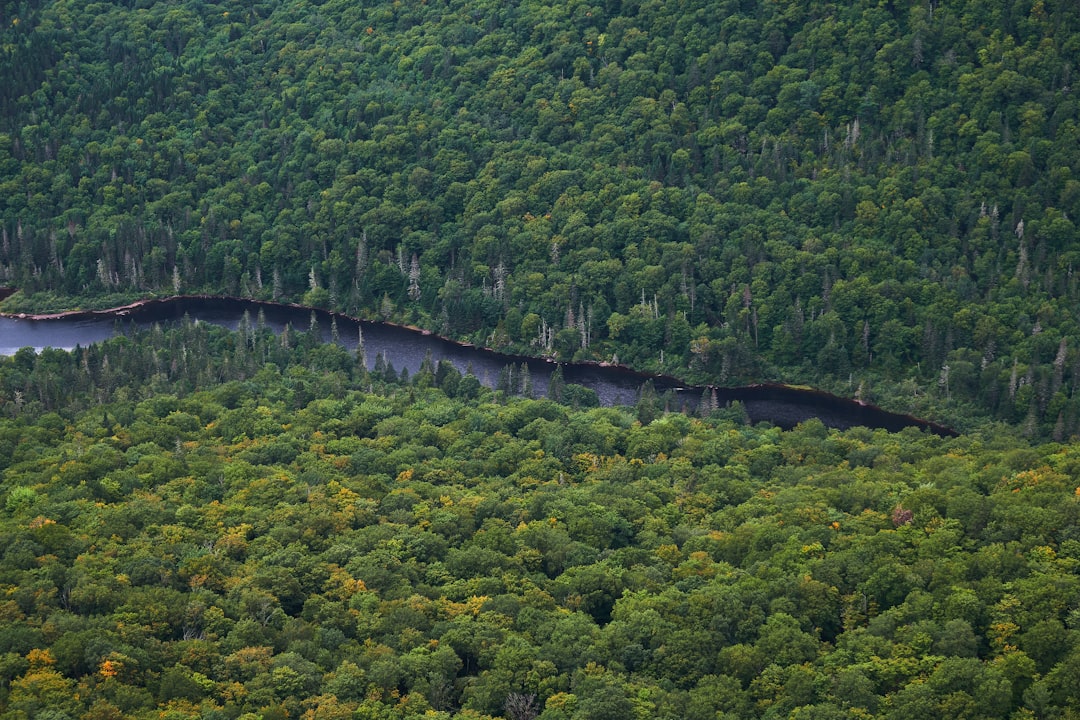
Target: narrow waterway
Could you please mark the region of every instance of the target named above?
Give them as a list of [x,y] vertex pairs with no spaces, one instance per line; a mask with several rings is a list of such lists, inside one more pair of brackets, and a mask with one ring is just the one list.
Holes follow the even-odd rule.
[[[361,345],[369,370],[374,368],[379,356],[399,373],[403,368],[415,375],[427,355],[435,362],[449,361],[462,373],[472,372],[485,386],[494,387],[508,379],[511,387],[519,388],[527,368],[533,396],[545,396],[556,364],[541,359],[510,356],[482,348],[464,345],[410,328],[358,320],[321,311],[283,305],[222,298],[185,297],[139,304],[109,313],[85,313],[49,319],[0,316],[0,355],[12,355],[22,347],[70,349],[101,341],[134,328],[148,328],[160,323],[189,321],[214,323],[234,330],[246,325],[263,325],[280,334],[288,325],[297,330],[309,330],[314,320],[324,341],[335,341],[355,352]],[[569,363],[561,365],[565,382],[581,385],[596,392],[601,405],[635,405],[646,382],[666,398],[670,410],[695,409],[705,394],[722,405],[735,401],[742,403],[751,422],[769,421],[784,428],[812,418],[818,418],[828,426],[842,428],[860,425],[895,431],[913,426],[948,435],[954,432],[938,425],[818,391],[775,385],[759,385],[731,388],[684,387],[674,378],[641,374],[624,368],[595,364]]]

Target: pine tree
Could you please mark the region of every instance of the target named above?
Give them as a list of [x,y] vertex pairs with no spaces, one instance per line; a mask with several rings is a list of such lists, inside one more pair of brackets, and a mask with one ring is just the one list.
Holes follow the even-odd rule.
[[552,401],[562,403],[565,390],[565,382],[561,365],[557,365],[549,379],[546,397]]
[[364,341],[362,326],[358,324],[358,341],[355,358],[355,367],[360,375],[367,375],[367,359]]
[[409,273],[409,282],[408,293],[411,300],[415,301],[419,299],[421,294],[419,283],[420,273],[420,264],[417,256],[415,253],[412,255]]
[[519,386],[518,391],[521,396],[530,399],[534,397],[534,393],[530,370],[527,362],[522,362],[520,366],[518,377]]

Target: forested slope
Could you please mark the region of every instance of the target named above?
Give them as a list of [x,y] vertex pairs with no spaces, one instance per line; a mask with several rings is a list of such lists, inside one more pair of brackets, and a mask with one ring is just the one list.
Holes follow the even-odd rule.
[[225,718],[604,720],[770,718],[1070,718],[1080,703],[1078,458],[1073,446],[1028,443],[1009,428],[956,439],[868,430],[829,431],[815,421],[790,432],[713,417],[662,416],[643,426],[629,409],[574,410],[545,400],[510,399],[442,369],[418,373],[408,382],[360,369],[346,351],[300,333],[283,339],[190,324],[72,353],[49,351],[0,359],[0,387],[10,399],[0,409],[0,718]]
[[7,307],[43,309],[177,291],[203,291],[295,300],[365,315],[407,320],[459,338],[560,356],[611,359],[709,382],[764,379],[812,382],[946,420],[988,413],[1045,436],[1069,437],[1080,425],[1075,389],[1080,372],[1077,280],[1080,150],[1073,66],[1080,53],[1080,18],[1067,0],[939,3],[711,2],[499,3],[209,2],[8,2],[0,3],[0,280],[25,289]]

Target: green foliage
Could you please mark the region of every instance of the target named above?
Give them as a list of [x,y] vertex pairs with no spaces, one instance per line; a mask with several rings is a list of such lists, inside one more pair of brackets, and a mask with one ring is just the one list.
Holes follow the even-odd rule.
[[[58,710],[72,717],[235,715],[338,717],[769,717],[1062,716],[1075,704],[1077,562],[1080,558],[1077,464],[1067,444],[1032,445],[1005,428],[948,440],[907,431],[831,430],[814,421],[787,432],[726,418],[695,419],[653,408],[654,420],[642,425],[639,408],[582,409],[482,390],[479,397],[449,396],[419,372],[411,384],[323,362],[327,351],[301,337],[289,348],[264,331],[233,333],[205,324],[181,324],[69,353],[26,353],[0,360],[0,387],[39,399],[0,415],[0,437],[11,438],[12,455],[2,474],[0,581],[6,589],[0,645],[0,712],[20,717]],[[199,349],[174,365],[152,361],[180,344]]]
[[525,384],[509,370],[498,393],[442,362],[405,379],[382,358],[375,371],[309,332],[235,334],[191,322],[68,352],[24,350],[0,360],[0,713],[5,717],[255,717],[366,718],[1069,717],[1080,700],[1079,465],[1067,440],[1080,430],[1075,217],[1080,216],[1078,107],[1070,89],[1080,27],[1068,4],[643,3],[597,5],[305,2],[227,8],[198,1],[79,6],[60,0],[0,6],[0,283],[21,287],[6,310],[116,305],[146,294],[202,292],[294,301],[422,326],[466,341],[553,358],[607,360],[711,383],[774,379],[809,383],[969,429],[960,439],[806,424],[791,432],[746,424],[738,406],[697,419],[672,414],[648,386],[635,408],[599,408],[591,391],[553,376],[553,401],[512,398]]
[[11,311],[111,305],[154,293],[201,292],[293,301],[404,322],[499,349],[570,359],[612,360],[702,383],[776,380],[810,383],[966,428],[984,416],[1015,423],[1029,436],[1065,440],[1080,429],[1077,305],[1078,106],[1070,90],[1079,26],[1067,3],[971,3],[912,7],[889,4],[651,2],[563,7],[537,2],[469,8],[454,0],[402,4],[330,2],[219,7],[199,1],[96,5],[91,13],[62,0],[48,0],[0,9],[0,282],[22,289],[4,305]]

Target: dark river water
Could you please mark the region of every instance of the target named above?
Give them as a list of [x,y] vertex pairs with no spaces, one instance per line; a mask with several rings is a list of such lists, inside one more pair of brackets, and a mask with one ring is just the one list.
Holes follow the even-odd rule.
[[[561,365],[565,381],[595,390],[602,405],[632,405],[638,402],[644,384],[650,380],[657,393],[666,395],[669,410],[695,409],[705,393],[722,405],[738,400],[742,403],[751,422],[768,421],[785,428],[814,417],[831,427],[844,428],[859,425],[896,431],[912,425],[944,435],[954,434],[951,430],[928,422],[817,391],[777,385],[760,385],[726,388],[683,387],[675,378],[640,374],[624,368],[590,364],[570,363]],[[288,325],[298,330],[309,330],[313,310],[274,304],[215,298],[185,298],[161,301],[154,301],[112,314],[86,314],[46,320],[0,317],[0,355],[12,355],[21,347],[70,349],[106,339],[133,327],[149,328],[156,323],[181,322],[184,317],[235,329],[245,322],[262,323],[279,333]],[[495,387],[508,367],[517,378],[524,363],[528,368],[535,397],[545,396],[555,364],[541,359],[512,356],[457,343],[408,328],[364,321],[314,310],[323,340],[332,341],[336,324],[337,341],[354,352],[362,341],[368,369],[373,368],[379,355],[399,372],[406,367],[414,375],[428,353],[434,361],[447,360],[463,373],[470,371],[486,386]]]

